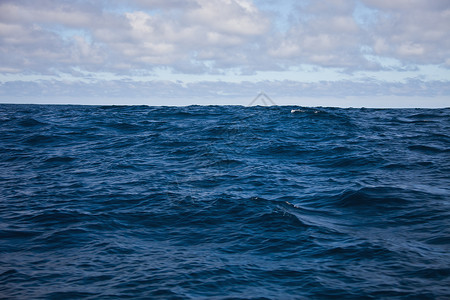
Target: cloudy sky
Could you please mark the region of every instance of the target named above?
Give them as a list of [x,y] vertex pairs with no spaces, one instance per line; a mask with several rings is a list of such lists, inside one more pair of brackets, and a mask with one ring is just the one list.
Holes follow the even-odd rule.
[[293,104],[315,106],[422,107],[450,107],[450,0],[127,0],[0,0],[0,103],[146,104],[151,105],[224,104],[247,104],[262,90],[278,104]]

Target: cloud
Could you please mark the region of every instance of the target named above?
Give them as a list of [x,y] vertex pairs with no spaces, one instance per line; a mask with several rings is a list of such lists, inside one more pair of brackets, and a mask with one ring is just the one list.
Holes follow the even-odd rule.
[[[92,4],[86,1],[69,2],[48,0],[43,2],[15,2],[9,1],[0,3],[0,36],[2,44],[0,51],[4,53],[3,65],[13,69],[41,72],[75,66],[95,70],[118,72],[131,69],[151,69],[155,67],[165,66],[186,71],[186,66],[190,64],[192,68],[191,72],[208,71],[212,65],[216,68],[252,64],[253,53],[249,49],[248,45],[257,36],[264,35],[269,25],[269,21],[252,2],[245,0],[209,0],[185,1],[176,14],[172,11],[179,1],[146,1],[141,10],[126,11],[120,14]],[[79,33],[68,37],[71,30]],[[135,1],[137,6],[145,1]]]
[[387,83],[379,80],[368,79],[357,82],[349,80],[313,82],[299,82],[290,80],[262,81],[254,82],[246,81],[238,83],[219,81],[201,81],[188,83],[163,80],[140,81],[126,80],[101,80],[93,82],[85,82],[61,80],[42,80],[33,82],[19,81],[0,83],[0,95],[7,99],[8,95],[25,99],[32,97],[47,101],[60,98],[113,99],[121,99],[125,102],[135,98],[153,100],[159,100],[160,104],[170,103],[172,99],[179,99],[189,97],[195,97],[217,100],[230,97],[245,99],[252,99],[258,91],[264,91],[272,97],[282,101],[287,97],[301,99],[307,97],[317,98],[374,97],[399,96],[420,96],[429,98],[436,97],[450,97],[450,88],[447,82],[439,81],[423,81],[419,79],[411,79],[403,83],[397,82]]
[[91,28],[96,15],[91,6],[71,6],[65,1],[58,2],[48,1],[39,2],[40,6],[35,6],[36,2],[20,1],[5,1],[0,4],[0,54],[0,63],[5,67],[20,72],[28,73],[32,72],[47,73],[57,71],[65,71],[74,67],[78,67],[90,69],[92,65],[101,64],[105,61],[101,54],[100,46],[90,42],[88,35],[75,34],[69,37],[59,34],[68,29],[83,29],[87,31]]
[[[174,14],[166,10],[166,6],[172,7],[171,5],[161,6],[162,12],[152,14],[142,11],[125,12],[124,33],[120,35],[114,34],[115,32],[96,34],[98,40],[110,46],[112,51],[119,60],[123,59],[133,67],[138,68],[144,66],[150,68],[157,66],[167,66],[186,72],[208,72],[212,68],[225,68],[251,64],[252,53],[248,50],[248,45],[254,38],[263,34],[268,26],[269,22],[250,1],[238,0],[198,0],[189,5],[185,4],[186,8],[181,12]],[[106,40],[104,35],[115,38]],[[101,30],[108,31],[108,27]]]
[[[239,69],[243,72],[248,71],[278,69],[294,65],[311,64],[324,67],[335,67],[347,69],[369,69],[382,66],[367,58],[367,54],[397,59],[405,64],[435,64],[450,65],[450,4],[447,0],[381,1],[366,0],[356,1],[334,0],[291,2],[291,10],[285,31],[280,31],[276,24],[283,15],[262,10],[251,0],[176,0],[164,1],[156,0],[112,1],[117,8],[102,6],[107,2],[87,1],[65,1],[47,0],[42,1],[3,1],[0,5],[0,35],[3,71],[36,72],[66,71],[74,67],[92,70],[122,73],[132,70],[151,70],[157,67],[166,67],[182,72],[221,72],[225,69]],[[366,8],[365,22],[355,16],[355,11]]]
[[395,58],[405,63],[420,64],[442,64],[450,67],[449,53],[450,55],[450,23],[450,2],[446,0],[427,1],[419,0],[383,1],[365,0],[363,2],[369,7],[378,10],[378,16],[376,24],[370,29],[371,39],[369,46],[373,49],[374,54],[387,57]]
[[276,59],[279,59],[285,63],[310,64],[328,67],[337,67],[348,68],[367,65],[367,62],[361,54],[360,49],[364,40],[364,31],[358,25],[353,17],[354,5],[353,1],[338,0],[340,1],[313,1],[306,5],[297,6],[294,12],[296,17],[295,18],[286,34],[279,36],[278,40],[272,41],[269,47],[269,54]]
[[[450,2],[446,0],[388,0],[339,0],[303,1],[283,0],[121,0],[104,1],[82,0],[73,1],[65,0],[2,0],[0,4],[0,74],[3,78],[2,89],[18,95],[25,93],[44,96],[43,91],[53,95],[83,95],[121,97],[127,93],[139,97],[149,94],[186,96],[188,86],[191,95],[203,94],[212,96],[221,94],[254,95],[255,89],[270,89],[272,93],[283,97],[300,93],[312,96],[373,94],[378,95],[448,95],[447,81],[428,80],[426,75],[400,83],[388,78],[374,81],[348,76],[362,72],[389,71],[421,70],[420,65],[432,65],[450,69]],[[267,81],[235,83],[237,77],[262,71],[281,71],[304,70],[305,66],[325,70],[332,70],[337,74],[335,80],[320,83],[303,80],[283,81],[278,78]],[[159,69],[174,74],[231,74],[231,82],[206,80],[189,83],[153,80],[146,85],[138,81],[137,75],[158,75]],[[56,81],[35,81],[28,84],[16,80],[28,74],[39,76],[53,74]],[[61,82],[64,74],[73,74],[70,82]],[[113,75],[126,79],[121,83],[110,80]],[[111,77],[99,80],[102,75]]]

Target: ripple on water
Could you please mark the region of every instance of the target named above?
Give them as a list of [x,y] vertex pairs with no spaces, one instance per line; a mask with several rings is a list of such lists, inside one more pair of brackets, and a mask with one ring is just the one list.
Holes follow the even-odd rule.
[[450,183],[448,177],[450,167],[449,110],[387,110],[283,107],[193,106],[189,107],[0,105],[0,220],[0,295],[13,299],[47,298],[52,299],[152,298],[173,299],[379,299],[445,299],[450,297],[449,212]]

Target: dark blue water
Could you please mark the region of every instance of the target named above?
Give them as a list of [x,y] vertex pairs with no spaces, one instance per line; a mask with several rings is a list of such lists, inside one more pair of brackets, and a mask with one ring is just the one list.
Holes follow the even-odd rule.
[[400,109],[396,110],[305,108],[291,114],[292,107],[127,107],[0,105],[0,298],[11,299],[302,299],[450,299],[450,109]]

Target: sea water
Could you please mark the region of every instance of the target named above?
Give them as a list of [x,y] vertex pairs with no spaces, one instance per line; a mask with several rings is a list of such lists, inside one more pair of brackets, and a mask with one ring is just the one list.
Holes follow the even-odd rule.
[[277,107],[205,106],[174,107],[109,106],[0,105],[0,299],[299,299],[450,299],[450,109],[356,109]]

